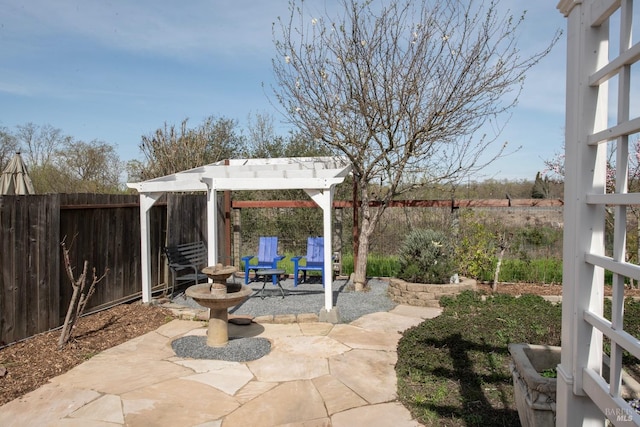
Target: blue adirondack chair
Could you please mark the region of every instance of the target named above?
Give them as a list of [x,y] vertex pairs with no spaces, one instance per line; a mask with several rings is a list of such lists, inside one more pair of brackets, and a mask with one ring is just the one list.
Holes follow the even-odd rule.
[[[299,284],[299,272],[302,272],[303,276],[302,282],[306,281],[307,271],[320,271],[322,274],[322,282],[324,288],[324,242],[323,237],[309,237],[307,241],[307,256],[297,256],[292,258],[294,265],[294,288]],[[305,260],[304,266],[300,262],[301,260]]]
[[[267,237],[260,237],[259,242],[259,246],[257,258],[257,264],[250,264],[251,260],[257,256],[251,255],[242,257],[242,261],[244,262],[245,272],[245,284],[249,284],[249,274],[250,270],[256,271],[263,269],[273,269],[277,268],[277,262],[285,258],[285,255],[278,255],[278,237],[272,236]],[[274,275],[273,280],[274,284],[277,284],[277,279]]]

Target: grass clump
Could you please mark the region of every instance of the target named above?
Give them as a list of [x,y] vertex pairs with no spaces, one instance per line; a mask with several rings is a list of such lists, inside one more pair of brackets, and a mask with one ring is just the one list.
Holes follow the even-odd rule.
[[403,403],[421,423],[430,426],[458,426],[519,425],[519,420],[513,396],[512,378],[509,369],[510,355],[507,347],[509,343],[524,342],[535,344],[560,345],[561,306],[549,303],[539,296],[527,295],[518,298],[501,294],[483,299],[479,293],[467,291],[454,298],[442,298],[441,303],[444,309],[442,314],[406,331],[398,344],[398,360],[396,367],[398,382],[398,396]]

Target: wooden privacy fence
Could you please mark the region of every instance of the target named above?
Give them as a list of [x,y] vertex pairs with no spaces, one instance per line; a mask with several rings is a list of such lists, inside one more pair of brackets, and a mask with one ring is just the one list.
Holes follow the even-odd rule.
[[[73,291],[63,265],[60,243],[64,238],[70,251],[71,262],[77,277],[81,272],[84,261],[88,260],[90,269],[95,268],[98,277],[108,268],[110,273],[97,285],[95,293],[89,302],[88,311],[138,298],[141,292],[140,235],[139,198],[135,195],[77,194],[53,194],[22,196],[0,196],[0,346],[61,326]],[[167,271],[162,253],[162,246],[197,240],[206,241],[206,197],[202,195],[185,195],[171,194],[154,206],[151,213],[152,282],[155,290],[163,289],[166,283]]]

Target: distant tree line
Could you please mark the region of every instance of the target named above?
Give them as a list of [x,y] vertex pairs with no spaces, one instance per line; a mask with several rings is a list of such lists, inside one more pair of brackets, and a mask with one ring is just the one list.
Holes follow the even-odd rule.
[[64,134],[62,130],[47,124],[41,126],[30,122],[23,125],[17,125],[13,131],[0,126],[0,165],[3,170],[16,152],[21,152],[26,164],[35,189],[37,193],[68,193],[72,192],[107,193],[122,191],[121,175],[124,163],[119,158],[115,146],[99,140],[85,141]]
[[[101,140],[83,141],[66,134],[60,129],[48,124],[41,125],[29,123],[10,129],[0,126],[0,169],[4,169],[16,152],[21,152],[37,193],[113,193],[126,192],[125,182],[134,182],[171,174],[229,158],[241,158],[303,156],[325,156],[333,154],[328,148],[310,143],[304,135],[292,132],[285,136],[276,134],[273,117],[265,114],[249,116],[247,127],[243,130],[235,119],[211,116],[191,127],[187,118],[177,125],[165,123],[156,130],[141,136],[139,147],[143,159],[124,161],[118,155],[116,145]],[[301,193],[293,192],[286,195],[295,198],[301,197]],[[274,196],[262,195],[269,198]]]

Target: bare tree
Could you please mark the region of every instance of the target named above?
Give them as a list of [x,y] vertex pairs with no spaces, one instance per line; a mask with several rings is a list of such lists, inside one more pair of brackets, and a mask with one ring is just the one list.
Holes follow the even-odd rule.
[[251,157],[260,158],[283,157],[286,144],[285,138],[276,134],[274,127],[274,117],[265,113],[258,113],[254,115],[249,115],[247,121],[248,143]]
[[100,282],[107,274],[109,270],[107,268],[101,277],[97,278],[95,267],[92,271],[91,282],[87,288],[88,270],[88,261],[84,260],[83,269],[77,280],[74,275],[73,268],[70,261],[69,250],[66,246],[65,240],[61,241],[65,270],[73,288],[72,296],[58,342],[58,349],[62,348],[67,344],[71,337],[77,321],[83,314],[89,300],[94,293],[96,284]]
[[223,118],[208,117],[198,128],[187,128],[188,119],[183,120],[179,128],[165,123],[163,128],[159,128],[152,135],[142,136],[140,148],[146,159],[147,163],[137,165],[141,169],[135,170],[136,164],[128,165],[133,168],[130,172],[133,176],[138,176],[144,180],[166,175],[193,168],[224,159],[234,157],[239,153],[244,153],[244,139],[236,131],[237,124],[234,120]]
[[[436,183],[458,181],[478,171],[504,153],[506,144],[500,144],[491,152],[504,123],[496,120],[515,106],[527,71],[548,53],[559,37],[559,32],[544,50],[524,58],[517,46],[517,30],[523,19],[499,14],[498,1],[450,0],[435,1],[395,0],[384,6],[375,1],[341,0],[342,11],[334,17],[325,12],[320,16],[309,16],[304,9],[302,0],[290,0],[290,16],[274,25],[274,41],[278,54],[273,63],[276,85],[274,93],[291,123],[308,133],[315,142],[321,142],[342,153],[351,161],[361,203],[358,261],[355,267],[355,285],[358,290],[366,285],[366,262],[369,240],[384,210],[385,203],[398,194],[416,187]],[[495,135],[475,135],[489,124],[496,130]],[[383,202],[381,209],[373,210],[368,205],[374,196]],[[382,184],[385,191],[370,194],[370,183]]]
[[55,163],[61,175],[59,182],[68,182],[73,189],[65,188],[65,192],[80,192],[97,193],[114,192],[121,189],[121,181],[120,176],[124,166],[117,153],[115,146],[102,141],[95,140],[88,142],[70,139],[66,141],[63,148],[55,151]]
[[19,151],[19,146],[18,142],[16,138],[8,129],[4,127],[0,127],[0,172],[5,168],[8,163],[15,153]]
[[21,145],[25,150],[26,160],[30,168],[45,167],[49,165],[53,158],[55,151],[63,146],[71,137],[63,135],[62,130],[54,127],[48,124],[42,125],[38,125],[30,122],[23,125],[17,125],[16,137]]

